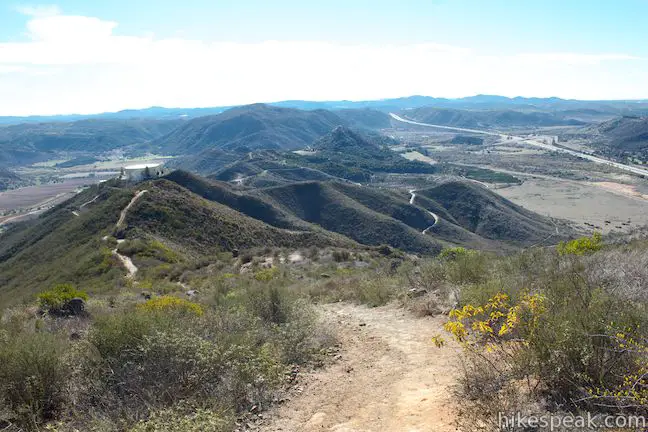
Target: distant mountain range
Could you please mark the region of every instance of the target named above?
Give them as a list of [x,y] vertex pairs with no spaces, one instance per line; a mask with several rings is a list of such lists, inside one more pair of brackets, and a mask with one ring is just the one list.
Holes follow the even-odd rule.
[[[330,110],[359,109],[368,108],[381,111],[397,111],[428,106],[440,108],[471,109],[486,109],[547,110],[590,109],[619,115],[624,113],[641,112],[648,113],[648,100],[632,100],[588,101],[564,99],[554,97],[546,98],[507,97],[494,95],[478,95],[453,99],[425,96],[412,96],[399,98],[364,101],[313,101],[293,100],[270,103],[267,104],[279,107],[307,110],[325,109]],[[0,117],[0,124],[36,123],[47,122],[67,122],[93,118],[108,119],[125,119],[138,118],[161,119],[185,119],[218,114],[236,106],[222,106],[205,108],[174,108],[154,107],[142,109],[132,109],[115,112],[87,115],[76,114],[49,116]]]

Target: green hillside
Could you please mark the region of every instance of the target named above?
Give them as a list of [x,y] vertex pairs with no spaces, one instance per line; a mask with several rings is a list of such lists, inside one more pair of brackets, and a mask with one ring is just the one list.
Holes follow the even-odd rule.
[[489,128],[523,126],[535,126],[582,125],[586,123],[567,116],[548,112],[532,111],[528,112],[511,110],[466,110],[429,107],[422,107],[406,111],[406,118],[425,123],[466,128]]
[[201,117],[190,120],[171,133],[155,141],[156,148],[163,152],[177,154],[195,154],[207,149],[215,147],[225,150],[280,149],[294,149],[306,147],[314,140],[324,135],[336,126],[345,123],[342,119],[330,111],[323,110],[305,111],[288,108],[281,108],[260,104],[230,109],[219,115]]
[[94,154],[118,148],[143,144],[168,133],[184,122],[180,120],[147,120],[143,119],[113,120],[90,119],[73,122],[39,123],[33,123],[13,125],[0,128],[0,164],[26,164],[53,157],[59,152],[80,152],[88,154]]
[[[260,190],[257,193],[270,198],[275,203],[299,218],[309,222],[317,224],[328,230],[342,234],[363,244],[370,245],[388,244],[392,246],[406,250],[429,254],[434,254],[440,251],[441,247],[439,243],[432,238],[422,235],[419,231],[388,215],[372,209],[353,199],[350,193],[346,194],[336,188],[333,184],[317,182],[307,182]],[[388,201],[387,195],[381,197],[383,202]]]
[[[354,247],[354,242],[337,234],[324,232],[299,221],[290,222],[289,215],[283,223],[279,211],[275,223],[296,228],[292,230],[280,229],[248,216],[217,202],[207,200],[168,180],[158,180],[131,186],[110,182],[95,186],[45,213],[36,220],[16,225],[0,235],[0,302],[16,300],[47,288],[57,283],[72,283],[92,287],[93,291],[109,291],[122,284],[125,271],[111,252],[117,245],[113,235],[125,238],[124,254],[133,256],[134,263],[139,267],[152,267],[168,262],[179,263],[191,257],[208,256],[224,251],[257,247],[301,247],[335,245]],[[122,212],[137,190],[148,190],[127,213],[124,226],[116,231],[115,226]],[[81,210],[80,205],[94,198],[98,199]]]
[[[301,247],[305,245],[320,246],[333,245],[341,242],[340,237],[312,231],[300,231],[280,229],[243,214],[234,209],[220,203],[203,198],[168,180],[159,180],[145,185],[148,191],[129,213],[126,222],[125,238],[138,237],[144,233],[163,239],[189,253],[212,254],[222,251],[230,251],[234,249],[248,249],[254,247]],[[347,241],[346,245],[351,247],[352,243]]]
[[462,227],[487,239],[510,241],[515,243],[529,245],[555,235],[557,229],[553,221],[536,213],[531,212],[492,192],[480,185],[464,182],[449,182],[433,188],[416,191],[422,196],[432,199],[444,207],[457,222]]
[[[336,181],[289,182],[288,175],[280,186],[248,188],[196,176],[183,171],[175,171],[165,178],[133,184],[114,180],[94,186],[43,214],[37,219],[12,226],[0,236],[0,302],[19,299],[58,283],[82,284],[96,291],[110,291],[127,283],[125,268],[113,251],[117,249],[123,256],[130,257],[143,276],[190,262],[234,249],[340,247],[356,249],[384,245],[424,255],[435,255],[445,246],[463,246],[471,248],[498,251],[545,242],[558,242],[567,231],[558,236],[553,221],[519,207],[480,186],[467,183],[453,182],[416,192],[415,202],[410,204],[410,194],[402,190],[382,189]],[[291,169],[292,175],[299,179],[304,169]],[[122,212],[124,217],[120,226],[116,226]]]
[[166,177],[167,180],[171,181],[208,200],[220,203],[253,218],[260,220],[270,225],[280,228],[295,230],[304,230],[313,229],[309,225],[258,197],[236,192],[226,183],[211,181],[191,174],[183,171],[175,171]]

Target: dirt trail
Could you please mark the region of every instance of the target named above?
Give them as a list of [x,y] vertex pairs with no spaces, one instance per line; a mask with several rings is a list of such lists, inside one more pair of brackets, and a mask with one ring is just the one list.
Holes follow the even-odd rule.
[[386,431],[393,432],[454,431],[454,411],[449,388],[456,382],[459,348],[453,343],[437,349],[431,340],[433,335],[441,333],[442,317],[418,319],[406,311],[392,306],[371,309],[364,307],[340,303],[323,307],[324,320],[336,331],[342,347],[339,361],[328,367],[303,376],[301,382],[303,392],[272,412],[269,423],[261,426],[260,431],[308,432],[313,431],[362,432]]
[[148,190],[143,190],[136,193],[136,194],[131,200],[127,206],[122,210],[116,226],[117,229],[121,227],[125,221],[127,214],[130,209],[144,193],[148,192]]
[[[137,273],[138,269],[132,261],[130,257],[123,255],[118,252],[118,246],[111,253],[116,256],[128,272],[127,278],[132,279],[135,275]],[[127,206],[122,210],[118,221],[116,224],[115,229],[117,230],[124,224],[127,214],[129,210],[137,201],[144,193],[148,192],[148,190],[142,190],[135,194]],[[118,240],[118,244],[124,241],[123,238],[122,240]]]

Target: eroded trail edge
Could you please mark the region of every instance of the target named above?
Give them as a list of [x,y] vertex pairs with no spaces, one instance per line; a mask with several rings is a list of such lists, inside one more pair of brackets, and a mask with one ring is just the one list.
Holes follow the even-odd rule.
[[300,384],[301,393],[273,411],[267,424],[261,426],[260,430],[268,432],[281,431],[333,431],[340,432],[371,431],[454,431],[455,412],[450,389],[456,383],[459,348],[452,343],[437,349],[431,341],[432,336],[442,332],[443,317],[416,318],[405,310],[392,306],[375,308],[339,303],[321,307],[323,320],[337,336],[341,344],[340,358],[334,365],[303,375]]

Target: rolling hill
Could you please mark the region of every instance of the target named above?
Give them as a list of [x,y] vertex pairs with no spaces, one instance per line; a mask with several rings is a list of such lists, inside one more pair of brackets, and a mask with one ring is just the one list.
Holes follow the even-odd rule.
[[[308,151],[259,150],[235,155],[231,152],[220,153],[220,157],[214,159],[213,166],[205,162],[210,159],[200,157],[205,153],[210,154],[215,150],[207,150],[195,157],[191,156],[181,158],[176,162],[179,168],[197,172],[215,179],[225,181],[238,181],[247,186],[258,187],[275,185],[297,181],[336,179],[341,179],[356,182],[369,182],[375,173],[409,173],[428,174],[436,172],[436,167],[419,161],[409,161],[385,147],[384,143],[390,139],[369,133],[362,133],[343,126],[338,126],[307,145]],[[238,161],[222,166],[234,156]]]
[[586,128],[585,132],[593,135],[594,140],[601,152],[607,155],[618,158],[634,157],[644,161],[648,161],[648,117],[626,116],[604,122],[599,125]]
[[18,175],[11,171],[7,169],[0,167],[0,191],[2,191],[18,186],[22,183],[22,179]]
[[[300,221],[291,222],[291,218],[286,215],[286,222],[276,219],[276,225],[291,227],[295,230],[282,229],[246,215],[217,201],[208,200],[169,180],[162,179],[134,185],[130,185],[113,181],[94,186],[71,199],[46,212],[35,220],[14,225],[0,235],[0,300],[4,303],[44,290],[57,283],[72,283],[84,286],[93,291],[111,290],[123,284],[125,272],[112,250],[118,246],[113,236],[125,239],[125,254],[132,256],[134,263],[141,269],[153,268],[164,263],[180,263],[191,257],[207,257],[223,251],[256,247],[287,247],[291,248],[334,245],[345,247],[358,246],[351,240]],[[147,190],[125,215],[123,227],[115,229],[121,213],[137,191]],[[81,204],[91,201],[94,197],[98,198],[81,210]],[[243,198],[241,207],[252,208],[247,202]],[[284,214],[277,210],[278,219]]]
[[[433,254],[440,252],[442,244],[430,237],[422,235],[420,231],[391,216],[354,199],[353,194],[333,183],[306,182],[272,188],[262,189],[256,192],[260,196],[267,197],[280,208],[305,221],[316,224],[328,230],[342,234],[362,244],[371,245],[387,244],[391,246],[415,252]],[[375,205],[382,207],[381,203],[390,202],[390,196],[377,194]],[[433,224],[433,219],[427,221],[428,226]],[[421,218],[421,226],[425,224]]]
[[0,164],[8,165],[27,164],[54,157],[58,152],[77,152],[87,154],[95,154],[114,149],[146,143],[171,131],[183,122],[179,120],[168,121],[135,119],[127,120],[111,120],[89,119],[67,123],[63,122],[49,123],[30,123],[0,127]]
[[461,227],[486,239],[506,241],[521,245],[527,245],[536,243],[555,235],[557,230],[554,221],[516,205],[504,198],[478,184],[454,181],[432,188],[416,191],[422,196],[433,200],[445,208]]
[[542,126],[583,125],[585,122],[550,112],[542,112],[536,111],[528,112],[509,110],[465,110],[441,108],[424,107],[406,111],[406,118],[425,123],[465,128],[489,128],[521,126],[525,127]]
[[161,151],[172,154],[195,154],[214,147],[230,151],[234,150],[275,149],[291,150],[305,147],[345,121],[332,112],[324,110],[305,111],[288,108],[282,108],[261,104],[229,109],[222,114],[202,117],[190,120],[174,131],[155,141],[154,146]]
[[[125,283],[125,271],[113,251],[118,247],[123,255],[129,256],[145,275],[149,272],[227,251],[263,247],[307,248],[320,247],[366,248],[385,244],[410,252],[433,255],[449,245],[497,251],[538,243],[549,238],[556,240],[553,221],[518,207],[485,189],[472,184],[455,182],[416,192],[416,201],[410,204],[410,195],[404,191],[379,189],[336,181],[313,181],[288,183],[277,186],[241,190],[229,184],[200,177],[181,171],[176,171],[164,178],[135,184],[114,180],[94,186],[31,221],[16,224],[0,235],[0,300],[5,301],[45,289],[56,283],[68,282],[89,287],[96,291],[110,290]],[[144,191],[137,200],[131,201],[138,191]],[[124,239],[124,243],[118,245],[116,238]],[[115,227],[120,218],[124,224]]]
[[347,126],[357,129],[370,129],[368,130],[388,128],[391,127],[391,118],[387,113],[373,109],[366,108],[362,109],[351,109],[335,110],[334,113],[344,120]]

